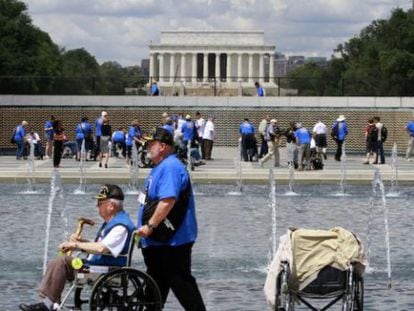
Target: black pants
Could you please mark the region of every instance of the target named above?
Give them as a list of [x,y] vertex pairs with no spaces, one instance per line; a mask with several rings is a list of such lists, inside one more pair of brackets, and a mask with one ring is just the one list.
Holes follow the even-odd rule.
[[63,148],[63,141],[59,140],[54,140],[53,145],[54,143],[53,158],[53,163],[54,167],[59,167],[61,160]]
[[259,156],[261,158],[267,154],[268,152],[268,148],[267,141],[266,141],[264,136],[261,134],[260,133],[261,143],[261,144]]
[[167,246],[142,248],[142,251],[145,263],[147,267],[147,272],[156,282],[160,290],[163,303],[164,304],[167,298],[170,289],[171,289],[184,309],[188,311],[202,311],[206,310],[195,279],[191,273],[191,255],[193,243],[189,243],[181,246],[173,247]]
[[336,154],[335,155],[335,159],[336,161],[340,161],[341,160],[342,150],[342,146],[344,142],[344,140],[336,140],[337,146]]

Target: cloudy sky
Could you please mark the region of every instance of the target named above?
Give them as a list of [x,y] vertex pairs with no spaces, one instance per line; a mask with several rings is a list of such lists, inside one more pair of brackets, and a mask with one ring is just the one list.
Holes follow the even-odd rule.
[[412,7],[412,0],[156,0],[21,0],[28,5],[28,12],[34,24],[50,34],[54,42],[67,49],[71,49],[83,47],[96,57],[100,63],[110,60],[118,62],[124,66],[139,64],[141,59],[148,58],[148,44],[152,41],[159,42],[160,30],[188,29],[227,30],[264,30],[266,44],[276,44],[276,51],[289,55],[321,56],[330,57],[334,48],[359,33],[362,28],[368,25],[375,19],[388,18],[393,8],[399,7],[406,10]]

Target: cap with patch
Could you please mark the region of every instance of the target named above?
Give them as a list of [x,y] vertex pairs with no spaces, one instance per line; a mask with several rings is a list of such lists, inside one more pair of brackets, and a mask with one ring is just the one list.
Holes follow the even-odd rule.
[[123,201],[124,199],[124,195],[122,189],[118,186],[117,185],[105,184],[100,190],[98,194],[95,198],[99,200],[114,199],[120,200]]
[[174,146],[174,141],[172,133],[166,129],[161,127],[158,127],[153,134],[148,135],[144,135],[143,134],[142,139],[149,142],[152,141],[159,141],[168,145],[173,146]]

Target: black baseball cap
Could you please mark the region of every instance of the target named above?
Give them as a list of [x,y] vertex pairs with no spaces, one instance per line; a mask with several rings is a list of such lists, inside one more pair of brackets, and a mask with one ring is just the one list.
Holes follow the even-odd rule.
[[149,142],[154,141],[159,141],[168,145],[173,146],[174,146],[174,141],[172,133],[166,129],[162,127],[157,127],[155,131],[151,134],[144,135],[143,134],[142,139]]
[[122,189],[118,186],[117,185],[105,184],[100,190],[98,194],[95,198],[99,200],[114,199],[120,200],[123,201],[124,199],[124,195]]

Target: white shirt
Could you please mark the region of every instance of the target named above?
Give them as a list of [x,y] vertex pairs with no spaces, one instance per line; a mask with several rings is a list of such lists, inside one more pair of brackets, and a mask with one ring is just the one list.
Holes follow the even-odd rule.
[[102,240],[98,241],[100,243],[104,245],[111,253],[113,257],[117,258],[122,251],[125,245],[127,239],[128,233],[127,229],[123,226],[122,225],[118,225],[114,227],[111,230]]
[[319,123],[316,123],[313,129],[313,132],[317,134],[326,134],[327,132],[327,128],[325,124],[321,122],[317,122]]
[[40,140],[40,137],[39,136],[36,132],[32,134],[29,133],[27,137],[27,142],[29,143],[33,142],[33,144],[37,144]]
[[215,136],[215,134],[214,123],[212,121],[208,120],[205,126],[204,132],[203,135],[203,139],[214,140]]
[[203,135],[205,127],[206,122],[204,122],[206,121],[202,118],[195,120],[195,124],[197,129],[198,135],[199,137],[203,137]]

